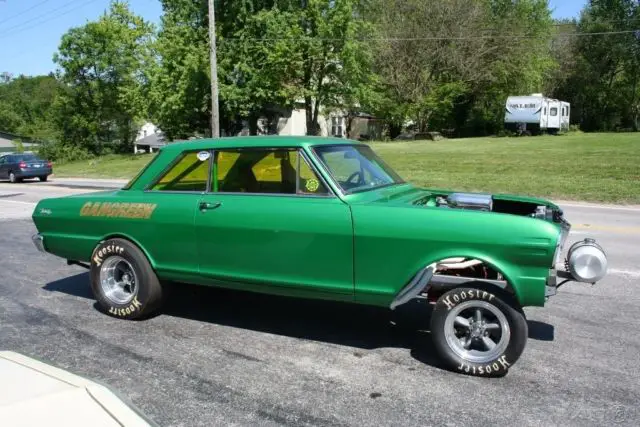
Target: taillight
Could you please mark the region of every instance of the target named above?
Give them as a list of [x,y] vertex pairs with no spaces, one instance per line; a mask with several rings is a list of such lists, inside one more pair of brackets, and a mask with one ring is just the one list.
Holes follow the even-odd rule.
[[28,165],[24,162],[20,162],[19,165],[20,168],[26,168],[27,166]]
[[50,161],[47,162],[48,167],[52,167],[52,162]]

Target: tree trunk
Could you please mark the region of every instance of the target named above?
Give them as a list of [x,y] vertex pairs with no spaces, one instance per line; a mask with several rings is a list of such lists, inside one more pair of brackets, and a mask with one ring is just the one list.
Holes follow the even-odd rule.
[[317,105],[315,106],[313,105],[313,101],[310,96],[306,96],[305,99],[306,126],[307,127],[306,134],[312,136],[318,135],[317,110]]
[[259,117],[259,115],[255,113],[250,113],[248,118],[248,122],[250,135],[254,136],[257,135],[258,127],[258,125],[257,121]]

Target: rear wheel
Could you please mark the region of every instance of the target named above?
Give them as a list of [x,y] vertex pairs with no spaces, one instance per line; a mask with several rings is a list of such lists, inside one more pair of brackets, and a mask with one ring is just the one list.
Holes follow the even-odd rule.
[[435,347],[445,363],[453,370],[476,376],[498,376],[506,374],[508,370],[518,359],[524,350],[528,336],[527,322],[523,313],[506,302],[505,296],[489,290],[467,287],[454,289],[440,296],[434,309],[431,322],[431,330]]
[[42,176],[38,177],[41,182],[46,182],[48,178],[48,176]]
[[21,179],[17,177],[14,173],[15,172],[10,172],[9,175],[9,181],[12,183],[16,183],[21,181]]
[[91,263],[91,284],[94,295],[100,307],[107,313],[115,317],[127,319],[134,319],[146,317],[152,314],[160,308],[163,298],[163,288],[147,258],[139,248],[127,240],[121,239],[110,239],[97,246],[93,253]]

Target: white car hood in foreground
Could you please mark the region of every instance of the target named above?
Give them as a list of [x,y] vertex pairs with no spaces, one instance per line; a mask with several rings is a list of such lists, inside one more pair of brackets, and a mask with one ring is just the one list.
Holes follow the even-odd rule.
[[0,351],[0,425],[4,427],[61,426],[69,427],[82,426],[103,427],[119,426],[134,427],[155,425],[129,404],[125,403],[107,387],[60,369],[17,353]]

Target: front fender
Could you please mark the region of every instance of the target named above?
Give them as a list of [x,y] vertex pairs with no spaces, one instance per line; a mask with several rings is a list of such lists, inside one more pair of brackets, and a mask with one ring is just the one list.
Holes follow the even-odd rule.
[[497,259],[489,254],[479,251],[470,251],[460,252],[453,250],[446,250],[430,254],[421,261],[418,265],[416,271],[419,271],[426,266],[436,263],[449,258],[461,258],[474,259],[480,261],[488,267],[501,274],[506,282],[507,286],[505,290],[513,294],[518,302],[522,306],[540,306],[544,305],[545,299],[545,293],[546,277],[549,269],[544,267],[540,269],[534,268],[524,272],[522,267],[515,265],[504,259]]
[[555,224],[545,221],[521,216],[465,210],[447,209],[434,207],[392,206],[371,203],[352,206],[354,226],[355,274],[356,301],[368,304],[388,306],[394,298],[423,267],[446,258],[461,257],[478,259],[502,274],[507,281],[521,306],[543,306],[545,301],[545,289],[548,272],[552,265],[560,228]]

